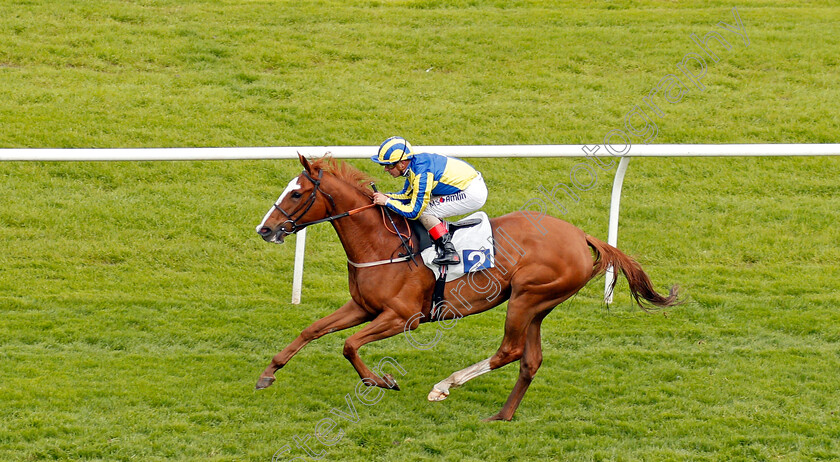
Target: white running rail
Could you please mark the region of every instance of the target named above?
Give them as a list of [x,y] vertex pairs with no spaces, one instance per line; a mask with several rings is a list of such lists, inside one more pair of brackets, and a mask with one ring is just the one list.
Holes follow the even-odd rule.
[[[321,156],[329,151],[335,159],[368,158],[376,152],[378,146],[300,146],[296,147],[233,147],[211,148],[128,148],[56,149],[48,148],[0,149],[0,161],[151,161],[296,159],[299,153],[308,156]],[[840,156],[840,144],[659,144],[624,146],[614,178],[609,215],[608,244],[617,246],[619,210],[622,187],[630,157],[746,157],[769,156]],[[483,146],[414,146],[417,152],[433,152],[459,157],[510,158],[561,157],[587,157],[596,148],[580,145],[487,145]],[[304,255],[306,234],[304,229],[297,236],[293,282],[292,304],[300,303],[302,290]],[[605,303],[612,303],[612,294],[607,290],[614,278],[613,269],[609,267],[605,279]],[[601,150],[598,159],[609,159],[611,155]]]

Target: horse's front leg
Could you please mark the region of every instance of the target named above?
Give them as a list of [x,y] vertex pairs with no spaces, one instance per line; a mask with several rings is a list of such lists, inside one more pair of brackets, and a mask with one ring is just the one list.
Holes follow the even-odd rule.
[[394,336],[404,331],[406,327],[406,320],[390,310],[385,310],[361,330],[347,339],[344,348],[344,355],[351,363],[366,385],[396,390],[400,388],[391,374],[386,374],[381,377],[373,373],[361,359],[358,353],[358,349],[365,344],[378,340]]
[[274,373],[281,368],[299,351],[310,342],[326,334],[356,326],[371,319],[371,315],[351,299],[343,306],[331,314],[315,322],[305,329],[301,333],[295,340],[273,358],[270,364],[261,375],[256,385],[256,389],[263,389],[269,387],[275,380]]

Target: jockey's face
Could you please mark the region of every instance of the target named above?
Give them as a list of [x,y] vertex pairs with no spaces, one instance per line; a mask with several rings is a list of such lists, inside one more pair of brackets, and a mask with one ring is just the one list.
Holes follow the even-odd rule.
[[388,173],[393,177],[397,177],[402,175],[407,165],[407,161],[403,160],[394,164],[386,165],[384,166],[384,170]]

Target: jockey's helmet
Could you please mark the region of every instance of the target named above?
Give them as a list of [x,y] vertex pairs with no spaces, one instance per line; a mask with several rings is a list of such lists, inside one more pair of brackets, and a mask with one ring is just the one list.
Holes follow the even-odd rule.
[[372,156],[371,160],[377,163],[384,165],[394,164],[402,160],[408,159],[413,155],[411,145],[403,137],[394,136],[387,139],[381,144],[377,155]]

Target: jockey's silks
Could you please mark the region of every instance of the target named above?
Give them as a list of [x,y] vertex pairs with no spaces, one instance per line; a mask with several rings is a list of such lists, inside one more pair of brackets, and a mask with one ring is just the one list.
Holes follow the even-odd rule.
[[406,171],[406,182],[401,192],[387,194],[390,198],[386,204],[388,208],[403,216],[412,219],[418,218],[426,208],[432,195],[439,196],[444,196],[458,193],[465,189],[478,174],[476,170],[468,163],[458,159],[431,153],[420,153],[412,156]]

